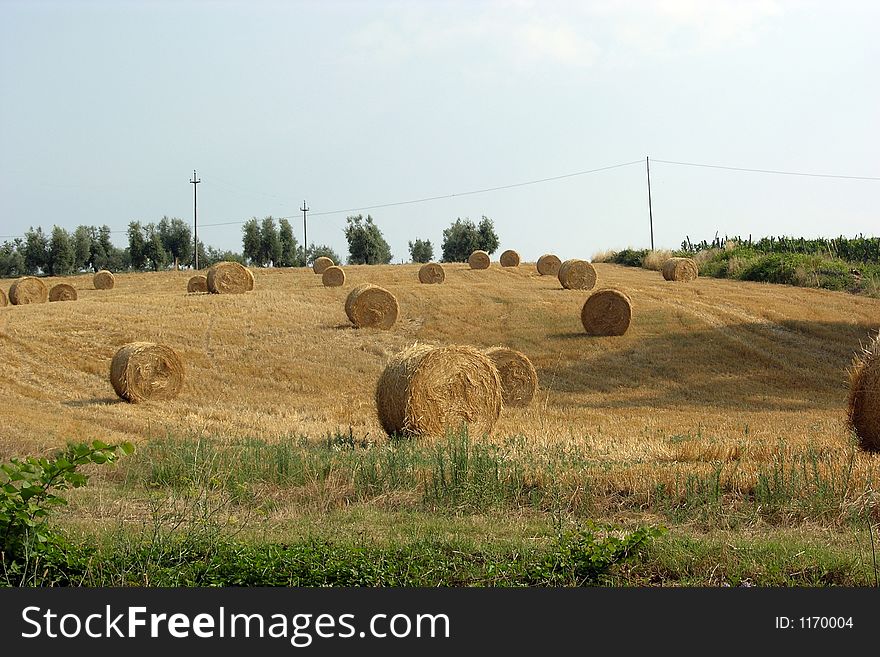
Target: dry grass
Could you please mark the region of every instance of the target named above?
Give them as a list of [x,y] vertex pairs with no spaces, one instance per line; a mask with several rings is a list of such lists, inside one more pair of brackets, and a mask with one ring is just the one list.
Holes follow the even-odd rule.
[[661,271],[664,263],[673,256],[672,250],[666,250],[654,250],[647,253],[643,261],[642,267],[654,271]]
[[613,250],[602,250],[604,251],[599,251],[593,254],[591,258],[591,263],[604,263],[608,262],[616,255],[617,251]]
[[[529,408],[506,408],[495,428],[495,441],[522,435],[519,451],[539,458],[550,450],[578,449],[603,464],[599,491],[612,495],[649,494],[656,485],[711,474],[716,462],[731,465],[731,485],[746,492],[780,447],[789,456],[817,452],[845,463],[851,440],[846,424],[846,370],[859,345],[880,327],[880,300],[821,290],[702,278],[686,286],[670,286],[652,271],[606,264],[595,265],[603,284],[625,291],[639,311],[625,336],[600,338],[584,335],[578,315],[588,293],[560,290],[556,278],[539,276],[533,267],[471,271],[466,264],[446,264],[446,282],[435,287],[419,284],[416,265],[350,266],[345,288],[328,288],[308,269],[257,270],[255,292],[243,295],[186,295],[187,272],[121,274],[112,290],[94,291],[88,275],[46,281],[72,283],[79,291],[78,303],[25,305],[0,309],[0,356],[5,366],[0,385],[0,457],[44,452],[69,440],[141,441],[170,434],[260,438],[273,441],[300,434],[316,439],[338,430],[380,441],[384,435],[375,412],[374,387],[390,356],[417,340],[439,344],[504,345],[526,353],[538,371],[539,391]],[[189,384],[174,401],[133,405],[118,401],[107,377],[111,357],[121,345],[137,340],[157,341],[175,348],[186,364]],[[364,281],[383,286],[400,300],[400,317],[391,331],[353,330],[343,310],[347,290]],[[878,481],[880,459],[857,452],[852,481]],[[694,437],[681,443],[672,436]]]

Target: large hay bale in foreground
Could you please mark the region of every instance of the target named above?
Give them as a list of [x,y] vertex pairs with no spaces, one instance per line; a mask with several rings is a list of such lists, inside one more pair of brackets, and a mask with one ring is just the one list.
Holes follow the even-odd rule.
[[862,354],[856,357],[850,370],[850,391],[848,401],[848,420],[850,427],[855,433],[862,449],[873,452],[880,451],[880,332],[877,337],[864,349]]
[[490,265],[490,257],[487,252],[480,250],[476,250],[468,257],[468,263],[471,269],[480,270],[488,269]]
[[539,258],[536,264],[537,270],[540,275],[549,275],[553,276],[557,275],[562,262],[556,255],[550,254],[545,254]]
[[4,307],[7,305],[8,301],[6,293],[1,289],[0,290],[0,307]]
[[354,288],[349,294],[345,303],[345,311],[350,321],[358,328],[370,328],[389,329],[396,321],[399,314],[399,304],[393,294],[385,289],[370,283],[365,283]]
[[187,284],[187,293],[208,293],[207,278],[205,275],[194,275],[189,280]]
[[662,266],[661,271],[664,279],[668,281],[692,281],[698,277],[698,267],[695,261],[690,258],[675,257],[667,259]]
[[165,345],[148,342],[134,342],[125,345],[118,350],[112,359],[110,371],[110,379],[114,389],[120,398],[133,403],[151,400],[171,399],[177,395],[182,387],[184,378],[184,369],[181,359],[173,349]]
[[325,269],[322,275],[322,282],[324,286],[331,287],[336,287],[344,285],[345,281],[345,272],[341,267],[334,265]]
[[14,305],[21,305],[47,302],[48,296],[48,289],[41,279],[31,276],[27,276],[18,279],[11,284],[9,291],[9,302]]
[[108,270],[100,270],[93,275],[93,282],[94,288],[100,290],[106,290],[113,289],[115,285],[115,278],[112,272]]
[[596,283],[597,277],[595,269],[589,262],[578,259],[572,259],[564,261],[558,270],[557,277],[564,289],[569,289],[588,290],[593,288]]
[[335,265],[334,261],[330,257],[320,256],[313,263],[313,269],[314,273],[319,274],[323,274],[327,268]]
[[632,304],[628,296],[619,290],[609,288],[597,291],[590,295],[584,304],[581,313],[581,320],[585,330],[589,335],[600,336],[616,336],[623,335],[629,327],[632,316]]
[[250,268],[245,267],[245,271],[248,277],[248,286],[247,291],[253,291],[255,283],[255,278],[253,273]]
[[78,296],[76,289],[72,285],[64,283],[60,283],[53,285],[48,294],[48,299],[50,302],[63,301],[73,301],[77,300]]
[[505,250],[500,257],[500,263],[502,267],[518,267],[520,263],[520,256],[516,251],[512,250]]
[[428,435],[441,436],[450,431],[459,431],[465,423],[471,435],[490,434],[502,410],[502,385],[497,371],[489,358],[475,348],[464,346],[435,347],[422,344],[415,344],[392,357],[378,380],[375,397],[380,422],[388,435]]
[[519,407],[529,405],[536,392],[538,383],[536,370],[527,356],[521,352],[505,347],[494,347],[483,351],[490,358],[498,371],[502,387],[503,406]]
[[238,262],[230,261],[217,262],[209,268],[206,278],[208,291],[215,294],[241,294],[252,289],[251,277],[245,267]]
[[420,283],[425,284],[437,284],[445,282],[445,272],[442,266],[438,263],[429,262],[425,264],[420,268],[418,276]]

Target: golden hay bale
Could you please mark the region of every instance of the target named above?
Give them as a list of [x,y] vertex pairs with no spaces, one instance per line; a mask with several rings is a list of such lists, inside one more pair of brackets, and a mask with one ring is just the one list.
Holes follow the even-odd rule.
[[480,250],[476,250],[468,257],[468,263],[471,269],[481,270],[489,268],[490,262],[490,257],[487,252]]
[[551,254],[545,254],[540,257],[537,262],[537,269],[540,275],[557,275],[562,261],[555,255]]
[[562,263],[557,274],[558,279],[565,289],[572,289],[587,290],[591,289],[595,286],[597,278],[596,272],[594,268],[589,262],[578,259],[570,259]]
[[8,302],[6,293],[1,289],[0,290],[0,307],[4,307],[6,306]]
[[323,256],[319,256],[313,263],[313,269],[314,273],[318,274],[322,274],[329,266],[334,266],[334,262],[331,258]]
[[666,260],[662,266],[661,271],[664,279],[668,281],[692,281],[698,277],[698,267],[695,261],[689,258],[674,257]]
[[334,265],[325,269],[322,275],[322,282],[324,286],[331,287],[336,287],[344,285],[345,281],[345,272],[341,267]]
[[189,280],[187,284],[187,293],[208,293],[207,278],[205,275],[194,275]]
[[526,355],[518,351],[505,347],[494,347],[483,351],[492,361],[498,371],[502,387],[503,406],[526,406],[530,403],[536,392],[538,383],[536,370]]
[[247,291],[251,291],[254,289],[255,281],[253,272],[249,268],[245,268],[245,271],[248,277],[248,286]]
[[115,284],[115,278],[112,272],[105,270],[100,270],[93,276],[93,284],[95,289],[104,290],[114,289]]
[[425,264],[420,268],[418,276],[420,283],[427,284],[437,284],[445,282],[445,272],[442,266],[438,263],[430,262]]
[[502,267],[518,267],[520,263],[520,256],[516,251],[512,250],[506,250],[501,254],[500,259],[500,263]]
[[345,303],[345,311],[350,321],[358,328],[369,327],[373,328],[388,329],[396,322],[399,312],[399,304],[393,294],[385,289],[369,283],[365,283],[354,288],[349,294]]
[[78,297],[76,289],[71,285],[64,283],[59,283],[54,285],[53,285],[48,294],[48,299],[50,302],[63,301],[75,301]]
[[855,433],[863,450],[875,452],[880,451],[880,332],[877,337],[864,349],[862,354],[854,358],[850,373],[850,391],[848,401],[848,421],[851,428]]
[[251,277],[245,267],[238,262],[230,261],[223,261],[212,265],[208,270],[206,279],[208,291],[215,294],[241,294],[251,289]]
[[182,361],[176,352],[168,346],[149,342],[134,342],[122,346],[116,353],[111,361],[110,379],[114,389],[119,397],[133,403],[151,400],[170,399],[176,397],[182,387],[184,378],[184,369]]
[[435,347],[422,344],[415,344],[393,356],[378,380],[375,397],[380,422],[388,435],[442,435],[450,431],[458,431],[466,423],[471,434],[480,436],[491,432],[502,410],[502,385],[497,371],[489,358],[474,347],[462,346]]
[[618,290],[609,288],[594,292],[585,302],[581,312],[581,320],[585,330],[588,334],[596,336],[616,336],[623,335],[627,330],[630,324],[632,316],[632,304],[628,296]]
[[48,298],[48,291],[46,285],[38,278],[30,276],[26,276],[18,279],[11,284],[9,291],[9,302],[14,305],[20,305],[36,303],[45,303]]

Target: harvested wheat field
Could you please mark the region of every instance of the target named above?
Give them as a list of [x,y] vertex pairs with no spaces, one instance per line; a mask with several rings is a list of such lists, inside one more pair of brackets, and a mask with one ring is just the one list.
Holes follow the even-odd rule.
[[[579,313],[590,291],[562,290],[554,277],[541,277],[533,267],[472,271],[467,264],[451,264],[443,286],[420,285],[417,265],[347,266],[346,289],[326,287],[310,269],[258,269],[255,291],[241,295],[187,295],[188,272],[118,274],[113,289],[95,291],[86,275],[46,281],[71,283],[80,291],[78,303],[25,305],[0,309],[0,357],[5,366],[0,383],[0,456],[42,452],[70,440],[153,442],[171,436],[199,436],[225,441],[243,438],[280,442],[302,437],[316,442],[340,433],[384,445],[388,440],[377,417],[376,384],[390,357],[416,342],[437,345],[506,346],[526,354],[537,370],[538,392],[528,408],[505,407],[489,441],[529,462],[539,462],[548,453],[576,449],[591,465],[591,490],[614,500],[637,498],[649,505],[658,486],[680,487],[688,476],[708,477],[722,468],[725,489],[746,497],[755,489],[757,475],[777,462],[815,453],[821,470],[851,466],[854,500],[880,479],[880,458],[856,450],[847,426],[847,369],[854,355],[880,327],[880,300],[843,293],[705,278],[672,287],[654,272],[608,264],[594,265],[603,284],[624,291],[638,310],[625,336],[592,337],[584,333]],[[123,344],[141,341],[164,343],[181,356],[188,382],[175,400],[130,404],[118,400],[107,376],[112,356]],[[354,329],[344,311],[347,290],[364,283],[382,286],[398,297],[401,315],[390,330]],[[556,478],[573,482],[585,472],[581,466]]]

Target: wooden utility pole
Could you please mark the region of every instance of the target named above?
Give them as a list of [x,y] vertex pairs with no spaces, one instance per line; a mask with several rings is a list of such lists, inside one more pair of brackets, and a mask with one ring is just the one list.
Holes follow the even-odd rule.
[[648,191],[649,211],[650,233],[650,237],[651,249],[653,252],[654,248],[653,223],[652,208],[651,191],[650,176],[649,157],[646,157],[647,185]]
[[194,269],[198,271],[199,267],[198,243],[197,224],[197,185],[201,182],[196,175],[196,170],[194,170],[193,177],[189,183],[193,184],[194,198]]
[[307,257],[308,254],[307,249],[308,242],[307,241],[307,212],[309,211],[309,207],[306,205],[306,201],[304,199],[302,208],[300,209],[303,213],[303,228],[304,232],[303,243],[303,260],[304,266],[308,266]]

